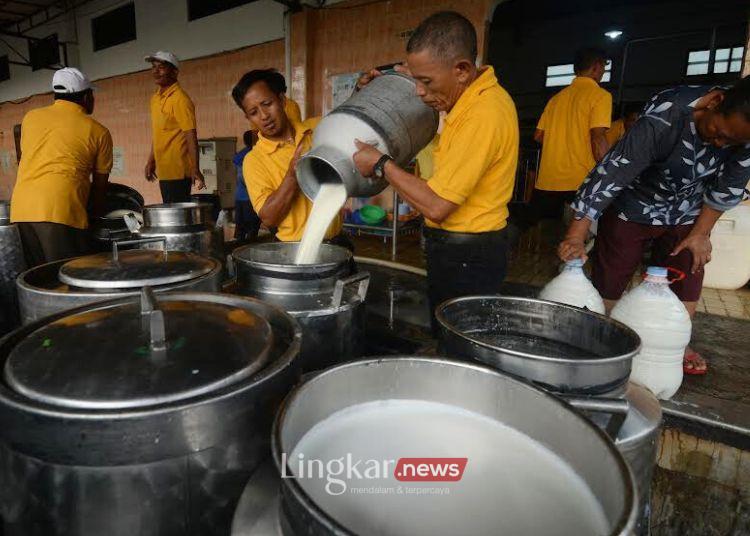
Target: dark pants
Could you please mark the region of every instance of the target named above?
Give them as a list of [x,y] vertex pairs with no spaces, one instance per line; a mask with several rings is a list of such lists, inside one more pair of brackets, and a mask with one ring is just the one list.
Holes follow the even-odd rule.
[[249,200],[239,200],[235,202],[235,232],[234,236],[235,240],[242,241],[249,240],[251,241],[256,239],[261,225],[261,220],[253,208]]
[[159,180],[159,184],[162,197],[163,203],[178,203],[191,202],[190,193],[192,185],[192,181],[189,177],[184,179],[170,180]]
[[428,228],[424,228],[429,306],[432,312],[431,319],[433,334],[437,336],[438,328],[434,315],[435,308],[443,302],[453,298],[472,295],[499,294],[506,273],[507,263],[507,234],[505,230],[482,233],[454,233]]
[[642,261],[647,246],[652,245],[650,265],[670,267],[687,274],[684,280],[673,282],[670,287],[680,300],[688,302],[698,301],[701,293],[704,271],[690,273],[693,260],[691,252],[686,249],[673,257],[669,254],[692,231],[693,225],[655,226],[625,221],[617,217],[617,210],[610,208],[600,217],[592,259],[592,282],[604,300],[619,300],[636,270]]
[[571,203],[575,197],[576,191],[547,191],[534,189],[530,202],[526,205],[514,205],[511,209],[511,215],[510,220],[522,233],[534,226],[541,221],[545,219],[562,220],[565,207]]
[[18,225],[25,257],[29,268],[55,261],[88,254],[92,251],[90,234],[88,230],[80,229],[52,222],[20,222]]

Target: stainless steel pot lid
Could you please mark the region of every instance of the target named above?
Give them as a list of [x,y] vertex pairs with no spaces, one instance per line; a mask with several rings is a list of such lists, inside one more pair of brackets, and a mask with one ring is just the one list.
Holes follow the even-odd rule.
[[60,268],[59,275],[60,281],[71,286],[82,288],[99,289],[139,288],[145,286],[156,286],[181,282],[197,278],[210,272],[218,266],[215,260],[186,252],[137,249],[119,252],[115,256],[111,253],[104,253],[77,258],[67,262]]
[[296,265],[295,260],[299,242],[269,242],[271,243],[252,244],[236,249],[233,253],[233,257],[239,264],[248,266],[254,269],[259,270],[292,274],[307,274],[328,275],[336,272],[348,264],[352,256],[351,252],[345,248],[325,243],[321,245],[316,262],[312,264]]
[[167,294],[156,296],[147,288],[135,299],[126,303],[93,305],[45,325],[20,342],[9,354],[4,370],[5,380],[12,389],[27,397],[50,405],[95,410],[141,408],[194,398],[223,388],[249,377],[263,368],[270,358],[273,341],[272,328],[266,319],[242,305],[242,299],[209,301],[172,298]]

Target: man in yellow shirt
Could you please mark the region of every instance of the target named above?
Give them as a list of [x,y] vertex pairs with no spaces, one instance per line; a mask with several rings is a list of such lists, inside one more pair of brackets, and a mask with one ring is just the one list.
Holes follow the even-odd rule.
[[629,102],[624,107],[622,117],[612,122],[610,129],[606,132],[606,139],[609,147],[613,147],[635,123],[640,116],[640,113],[643,108],[644,104],[639,102]]
[[[426,217],[425,240],[429,299],[432,310],[444,300],[465,295],[498,293],[505,275],[507,242],[505,229],[508,212],[507,205],[512,195],[518,156],[519,134],[516,110],[512,99],[498,83],[492,67],[476,68],[477,42],[475,29],[468,19],[456,12],[439,12],[425,19],[410,37],[406,51],[408,69],[417,82],[417,93],[425,104],[448,114],[434,156],[434,173],[427,182],[405,171],[374,147],[358,141],[353,162],[364,176],[384,176],[406,201]],[[379,73],[371,72],[360,78],[360,87]]]
[[89,251],[87,203],[91,194],[94,216],[101,215],[108,179],[112,166],[112,139],[109,131],[90,116],[94,108],[94,95],[88,78],[77,69],[65,68],[55,72],[52,83],[55,101],[53,105],[29,111],[23,119],[21,133],[21,158],[11,202],[11,221],[18,224],[25,256],[30,267],[57,260],[83,255]]
[[152,73],[158,88],[150,100],[150,109],[152,128],[152,147],[145,169],[145,177],[149,182],[158,179],[163,202],[168,203],[186,202],[190,200],[191,185],[200,190],[205,188],[205,181],[199,167],[199,154],[194,104],[178,83],[179,61],[171,52],[159,51],[145,58],[152,66]]
[[547,104],[535,131],[534,138],[542,147],[540,167],[528,214],[522,220],[521,229],[535,224],[542,219],[562,219],[564,207],[571,202],[578,188],[594,165],[605,155],[609,147],[605,136],[610,126],[612,110],[612,98],[610,93],[598,85],[604,75],[607,58],[604,51],[593,48],[584,48],[576,53],[574,64],[576,76],[571,84],[556,94]]
[[[311,118],[301,123],[289,117],[285,110],[284,83],[274,70],[252,70],[243,76],[233,89],[232,96],[247,118],[259,132],[258,142],[243,160],[243,174],[253,207],[264,224],[275,233],[276,240],[285,241],[300,241],[312,207],[312,203],[301,191],[297,182],[295,167],[300,156],[310,148],[313,130],[320,118]],[[340,215],[329,227],[326,237],[329,241],[351,248],[347,239],[339,234],[342,228]]]

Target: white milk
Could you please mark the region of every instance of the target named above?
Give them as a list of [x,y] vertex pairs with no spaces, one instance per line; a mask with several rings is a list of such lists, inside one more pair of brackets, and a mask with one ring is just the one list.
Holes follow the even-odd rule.
[[648,267],[646,280],[621,298],[612,311],[611,318],[622,322],[635,330],[641,339],[642,345],[640,352],[633,360],[630,379],[647,388],[660,399],[669,399],[676,393],[682,383],[684,351],[690,340],[692,324],[688,312],[682,303],[670,289],[666,268]]
[[602,299],[596,289],[583,272],[583,260],[575,259],[567,262],[562,272],[542,289],[539,298],[545,300],[581,307],[600,314],[605,314],[605,307]]
[[346,187],[341,183],[323,183],[318,191],[299,246],[295,260],[295,264],[314,264],[317,258],[319,250],[329,226],[344,204],[347,198]]
[[[458,534],[475,535],[601,535],[609,533],[607,520],[600,504],[582,479],[562,460],[535,440],[490,418],[453,406],[427,401],[389,400],[362,404],[340,411],[315,426],[302,437],[287,461],[290,470],[315,503],[352,532],[364,536],[454,536]],[[313,470],[300,479],[299,460],[322,460],[324,465],[330,460],[346,457],[349,452],[355,460],[397,460],[402,457],[469,458],[462,479],[456,482],[400,482],[394,478],[395,463],[378,479],[347,479],[347,492],[332,496],[324,489],[328,480]],[[363,462],[358,469],[363,473],[367,466]],[[373,488],[369,493],[358,490]]]

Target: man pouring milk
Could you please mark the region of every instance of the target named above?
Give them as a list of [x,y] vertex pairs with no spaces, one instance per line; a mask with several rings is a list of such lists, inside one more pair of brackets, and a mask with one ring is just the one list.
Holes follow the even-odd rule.
[[[312,210],[312,203],[300,190],[296,175],[296,164],[300,156],[310,149],[313,129],[317,126],[320,118],[311,118],[301,122],[287,114],[284,80],[275,70],[252,70],[243,75],[232,91],[232,97],[250,122],[259,132],[258,141],[250,152],[246,155],[242,164],[243,174],[253,207],[263,223],[274,232],[276,239],[282,241],[298,241],[302,238]],[[351,243],[341,232],[342,222],[338,215],[324,232],[327,241],[353,250]]]
[[[604,300],[608,312],[621,296],[642,259],[645,245],[653,243],[651,264],[672,267],[687,274],[684,280],[673,283],[672,288],[692,318],[701,293],[704,265],[711,260],[710,233],[722,213],[740,203],[750,176],[750,77],[746,77],[730,88],[683,86],[664,91],[654,96],[634,125],[589,174],[572,203],[576,215],[557,251],[562,259],[585,258],[584,242],[592,222],[599,221],[592,266],[592,281]],[[703,374],[707,370],[704,359],[688,347],[685,352],[683,367],[686,374]]]
[[[425,233],[428,291],[431,310],[445,300],[460,296],[498,293],[506,271],[506,232],[507,205],[512,196],[518,155],[519,137],[516,109],[510,96],[498,83],[492,67],[476,68],[477,42],[475,29],[469,20],[455,12],[441,12],[428,17],[416,29],[407,43],[406,56],[408,72],[416,81],[418,94],[424,103],[441,112],[446,112],[445,126],[434,154],[434,172],[428,182],[401,169],[391,158],[372,146],[357,140],[358,151],[352,156],[357,169],[364,176],[383,176],[410,205],[426,217]],[[373,71],[359,78],[359,88],[381,73]]]

